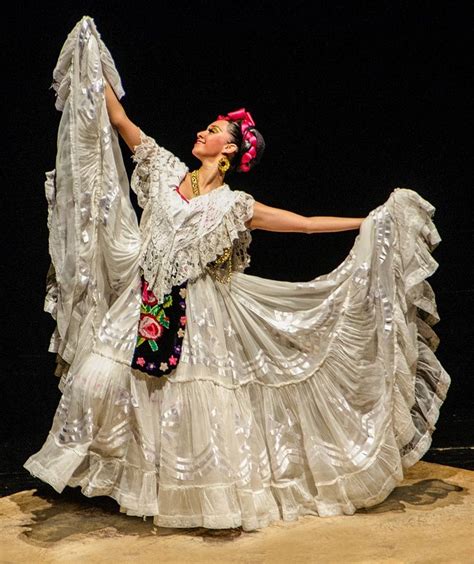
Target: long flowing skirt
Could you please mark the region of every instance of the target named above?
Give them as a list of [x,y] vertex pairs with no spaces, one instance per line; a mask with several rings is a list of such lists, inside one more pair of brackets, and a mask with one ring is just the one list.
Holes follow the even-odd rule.
[[[24,467],[60,492],[67,486],[79,486],[85,496],[111,495],[128,515],[152,516],[157,526],[259,529],[278,519],[293,520],[304,514],[327,516],[349,514],[382,501],[403,478],[403,469],[417,462],[430,446],[431,436],[451,379],[434,354],[439,341],[431,327],[439,320],[433,291],[426,280],[438,266],[431,253],[441,239],[432,221],[434,207],[411,189],[395,189],[385,204],[373,210],[365,220],[346,259],[330,273],[305,282],[278,281],[234,271],[230,283],[221,283],[208,274],[188,283],[186,303],[187,322],[179,363],[171,373],[159,378],[142,373],[113,354],[94,351],[89,330],[84,330],[75,360],[60,380],[62,396],[44,446],[27,460]],[[125,305],[118,303],[107,319],[122,315]]]

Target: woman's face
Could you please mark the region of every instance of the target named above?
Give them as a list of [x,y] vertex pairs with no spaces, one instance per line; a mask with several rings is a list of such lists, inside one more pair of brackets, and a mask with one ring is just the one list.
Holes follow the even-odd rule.
[[231,142],[231,136],[227,129],[227,120],[216,120],[209,125],[206,129],[197,133],[197,138],[192,150],[192,154],[198,158],[211,157],[216,157],[222,154],[223,150],[227,155],[237,148],[235,144]]

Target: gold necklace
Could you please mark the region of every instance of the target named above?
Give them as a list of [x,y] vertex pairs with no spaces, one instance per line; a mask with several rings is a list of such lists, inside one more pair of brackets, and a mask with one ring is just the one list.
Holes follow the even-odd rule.
[[191,172],[191,181],[192,189],[194,196],[199,196],[200,194],[199,184],[198,175],[198,169],[197,169]]

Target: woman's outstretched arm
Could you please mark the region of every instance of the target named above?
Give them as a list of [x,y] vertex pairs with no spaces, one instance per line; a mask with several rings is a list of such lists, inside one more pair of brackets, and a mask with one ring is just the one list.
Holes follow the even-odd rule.
[[118,131],[131,151],[134,152],[134,148],[141,142],[138,126],[129,119],[122,105],[116,96],[110,84],[106,80],[105,94],[106,104],[109,117],[111,123]]
[[256,201],[254,205],[253,216],[246,226],[252,229],[259,229],[280,232],[299,232],[309,234],[323,232],[334,232],[358,229],[365,218],[323,216],[303,216],[287,210],[268,206]]

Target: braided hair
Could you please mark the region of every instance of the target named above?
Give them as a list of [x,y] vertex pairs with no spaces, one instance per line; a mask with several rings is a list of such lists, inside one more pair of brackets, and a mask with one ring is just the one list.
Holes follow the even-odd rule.
[[[240,167],[243,155],[251,148],[251,142],[247,138],[244,141],[241,128],[242,120],[228,121],[228,131],[231,136],[231,142],[236,144],[238,148],[237,152],[232,155],[229,159],[231,162],[230,167],[228,172],[247,172],[247,170],[243,170],[239,168]],[[250,132],[256,137],[256,155],[248,161],[248,170],[250,170],[260,162],[265,148],[265,142],[263,137],[255,127],[250,126],[248,130]]]
[[263,154],[265,147],[265,143],[263,138],[259,131],[255,128],[255,124],[251,115],[243,107],[226,115],[219,115],[217,119],[223,119],[229,122],[227,129],[231,136],[231,142],[237,144],[238,150],[229,158],[230,162],[229,171],[246,172],[250,171],[260,160]]

